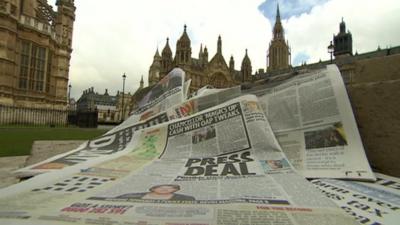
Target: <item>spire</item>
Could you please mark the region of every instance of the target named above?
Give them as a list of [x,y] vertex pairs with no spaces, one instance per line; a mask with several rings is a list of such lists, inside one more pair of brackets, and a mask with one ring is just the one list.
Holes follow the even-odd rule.
[[233,55],[231,55],[229,63],[229,68],[232,73],[234,70],[234,60]]
[[156,60],[162,57],[160,55],[159,52],[158,48],[157,46],[156,52],[154,56],[154,60]]
[[221,37],[219,34],[217,45],[217,54],[222,54],[222,42]]
[[279,5],[279,1],[277,4],[277,10],[276,21],[280,21],[279,22],[281,21],[280,14]]
[[177,45],[179,45],[180,41],[181,42],[183,43],[188,42],[190,46],[190,40],[187,33],[187,26],[185,23],[184,28],[184,30],[182,35],[178,41]]
[[169,39],[167,36],[166,40],[166,44],[162,52],[162,55],[163,57],[167,55],[165,54],[171,55],[172,57],[172,52],[169,45]]
[[283,27],[281,21],[279,6],[279,2],[277,5],[277,11],[275,24],[273,30],[273,39],[284,39],[284,34]]
[[203,53],[203,59],[204,63],[208,63],[208,50],[206,46],[207,45],[205,45]]
[[182,35],[177,42],[176,47],[176,51],[174,60],[174,64],[177,65],[186,65],[191,63],[191,42],[186,31],[187,29],[186,23],[184,26],[184,30]]
[[251,81],[252,69],[250,58],[248,56],[248,52],[246,48],[245,53],[245,55],[242,62],[241,69],[242,78],[242,82]]
[[344,20],[344,19],[342,16],[342,20],[340,24],[340,33],[346,33],[346,26]]
[[248,51],[249,50],[245,49],[245,55],[242,62],[242,66],[249,65],[251,66],[251,62],[249,57],[248,56]]
[[143,75],[141,77],[140,84],[140,88],[141,90],[144,86]]
[[162,49],[161,60],[161,73],[163,74],[169,72],[172,66],[172,53],[171,49],[169,45],[169,38],[166,39],[166,44],[163,50]]

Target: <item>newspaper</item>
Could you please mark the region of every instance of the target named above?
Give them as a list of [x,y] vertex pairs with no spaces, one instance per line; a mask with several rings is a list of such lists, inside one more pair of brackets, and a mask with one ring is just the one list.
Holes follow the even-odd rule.
[[189,79],[186,81],[185,82],[183,87],[184,89],[184,93],[187,99],[188,99],[190,95],[189,91],[190,93],[189,87],[190,89],[191,81],[193,80]]
[[[106,160],[108,155],[117,153],[125,150],[132,138],[134,133],[142,129],[177,119],[192,115],[208,108],[213,107],[230,99],[237,97],[241,95],[239,87],[221,90],[212,94],[198,97],[194,99],[187,100],[171,107],[166,110],[154,115],[155,112],[147,110],[139,116],[133,115],[119,127],[111,131],[100,137],[84,143],[76,149],[62,154],[60,154],[33,165],[20,169],[15,172],[16,176],[21,177],[30,177],[42,173],[61,169],[70,166],[85,162],[100,157]],[[163,102],[159,102],[161,104],[168,105]],[[176,96],[172,98],[177,98]]]
[[376,180],[367,160],[351,107],[344,84],[339,71],[334,64],[324,69],[298,75],[286,80],[270,83],[252,88],[242,92],[256,94],[260,100],[261,104],[281,147],[291,163],[304,176],[310,178],[336,178],[366,180]]
[[[210,85],[206,85],[202,87],[195,91],[193,91],[189,96],[188,94],[188,98],[192,98],[196,96],[200,96],[204,91],[206,89],[215,89]],[[214,90],[218,90],[220,89],[216,89]]]
[[[196,98],[214,94],[220,92],[225,92],[236,96],[240,94],[241,92],[241,86],[236,86],[229,88],[218,89],[213,87],[209,85],[206,85],[195,92],[194,91],[190,97],[191,98]],[[229,89],[229,93],[228,91]]]
[[170,72],[146,94],[138,104],[138,109],[134,111],[130,117],[122,123],[109,131],[104,135],[98,138],[86,142],[77,148],[66,153],[60,154],[43,161],[16,171],[17,177],[30,177],[45,172],[62,169],[69,166],[81,163],[98,157],[102,157],[122,151],[126,149],[127,145],[131,140],[135,131],[151,126],[168,121],[168,119],[162,112],[175,105],[182,103],[186,98],[187,87],[184,87],[185,74],[182,69],[176,68]]
[[326,196],[330,198],[348,214],[356,218],[359,223],[365,225],[398,225],[400,218],[400,179],[376,173],[377,181],[373,183],[349,181],[342,181],[330,179],[321,179],[313,180],[312,183],[323,192]]
[[107,132],[112,133],[116,131],[126,127],[143,120],[153,115],[155,115],[171,107],[184,101],[187,97],[188,85],[190,85],[190,81],[184,82],[185,78],[185,72],[179,68],[175,68],[170,72],[151,89],[137,104],[136,110],[132,112],[130,117],[121,124]]
[[130,150],[109,156],[109,160],[101,162],[88,162],[61,170],[37,176],[31,179],[0,191],[0,224],[170,224],[241,224],[256,225],[273,224],[288,225],[295,224],[304,225],[357,224],[353,218],[346,214],[331,201],[320,193],[308,182],[297,174],[285,157],[255,96],[248,95],[237,98],[187,117],[141,130],[135,133],[130,145]]

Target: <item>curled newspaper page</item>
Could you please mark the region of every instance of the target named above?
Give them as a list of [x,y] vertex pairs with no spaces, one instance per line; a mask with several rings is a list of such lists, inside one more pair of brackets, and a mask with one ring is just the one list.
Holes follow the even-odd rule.
[[[180,93],[170,96],[176,100],[171,100],[167,103],[162,101],[158,104],[168,105],[172,102],[178,101],[179,103],[170,107],[165,111],[159,112],[159,107],[149,109],[140,114],[134,114],[121,125],[102,136],[86,142],[76,149],[62,154],[57,155],[46,160],[24,168],[17,170],[15,174],[19,177],[27,177],[36,175],[41,173],[58,170],[71,166],[99,158],[106,160],[109,155],[121,152],[127,149],[128,144],[132,138],[134,133],[142,129],[177,119],[192,115],[198,112],[214,106],[241,95],[239,87],[228,89],[216,92],[216,93],[181,102],[175,99],[180,99]],[[181,88],[178,84],[177,88]]]
[[338,68],[334,64],[324,69],[294,76],[291,78],[256,86],[248,90],[244,90],[244,93],[251,93],[257,95],[274,133],[284,152],[294,167],[303,175],[308,178],[336,178],[374,181],[375,177],[368,163],[345,87]]
[[367,225],[398,225],[400,217],[400,179],[376,173],[377,181],[373,183],[349,181],[344,181],[329,179],[321,179],[313,180],[312,183],[323,192],[326,196],[330,198],[347,213],[357,219],[360,224]]
[[24,168],[17,170],[16,175],[20,177],[28,177],[50,171],[59,170],[69,166],[79,164],[95,158],[105,156],[119,152],[125,149],[133,136],[134,132],[142,128],[168,121],[168,119],[162,112],[175,105],[182,103],[186,98],[187,87],[184,87],[185,73],[182,69],[175,68],[150,90],[138,104],[139,108],[133,112],[131,116],[118,126],[109,131],[104,135],[95,139],[84,143],[76,149],[62,154],[57,155],[46,160]]
[[187,91],[188,85],[191,85],[189,80],[187,84],[185,81],[185,72],[179,68],[175,68],[164,77],[139,101],[137,105],[137,109],[133,111],[131,116],[127,119],[123,123],[109,131],[108,133],[111,133],[131,125],[151,116],[159,113],[171,107],[184,101],[187,97]]
[[94,160],[71,166],[61,170],[39,175],[31,179],[0,191],[0,224],[53,224],[164,224],[209,224],[232,225],[237,224],[260,225],[270,224],[291,225],[334,225],[338,224],[353,225],[358,224],[354,218],[348,215],[303,178],[295,172],[283,153],[262,110],[257,98],[253,95],[245,95],[186,117],[140,130],[134,133],[127,150],[109,156],[105,161]]

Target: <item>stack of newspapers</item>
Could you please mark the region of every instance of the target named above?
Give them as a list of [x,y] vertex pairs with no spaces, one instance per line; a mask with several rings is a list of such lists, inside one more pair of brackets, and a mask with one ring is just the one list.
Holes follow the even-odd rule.
[[166,76],[138,103],[138,107],[127,120],[102,136],[86,142],[76,149],[16,171],[18,177],[34,177],[18,184],[0,190],[0,224],[52,224],[151,225],[209,225],[213,224],[230,225],[262,225],[266,224],[291,225],[400,224],[400,179],[372,172],[366,157],[345,87],[337,66],[328,66],[322,69],[295,75],[283,76],[245,89],[238,87],[223,89],[202,88],[188,97],[190,80],[185,82],[185,72],[177,67]]

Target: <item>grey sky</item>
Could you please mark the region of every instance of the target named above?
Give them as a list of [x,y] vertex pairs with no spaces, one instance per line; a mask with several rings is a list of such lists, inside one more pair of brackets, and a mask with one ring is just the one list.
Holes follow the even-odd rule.
[[[170,37],[170,45],[174,53],[176,41],[182,33],[184,24],[188,25],[188,30],[192,43],[192,57],[197,57],[201,43],[208,46],[210,57],[216,53],[217,35],[221,35],[223,43],[223,53],[226,60],[233,54],[236,68],[238,70],[247,47],[254,70],[266,67],[266,54],[271,37],[272,23],[268,18],[275,17],[276,0],[167,0],[113,0],[74,0],[77,8],[74,27],[73,48],[70,70],[70,81],[72,85],[72,97],[79,98],[83,89],[93,86],[97,92],[102,93],[106,87],[111,94],[116,94],[117,90],[122,90],[122,75],[125,71],[127,76],[125,90],[133,93],[138,88],[140,76],[144,75],[146,86],[148,70],[157,47],[161,50],[164,46],[166,37]],[[398,27],[400,19],[400,1],[396,0],[297,0],[289,1],[280,1],[285,18],[283,25],[292,50],[292,59],[305,60],[309,63],[329,58],[327,47],[334,33],[338,32],[341,18],[344,17],[347,27],[353,34],[354,51],[363,52],[375,50],[380,44],[381,48],[400,45],[400,31]],[[49,0],[49,3],[54,4],[55,0]]]

